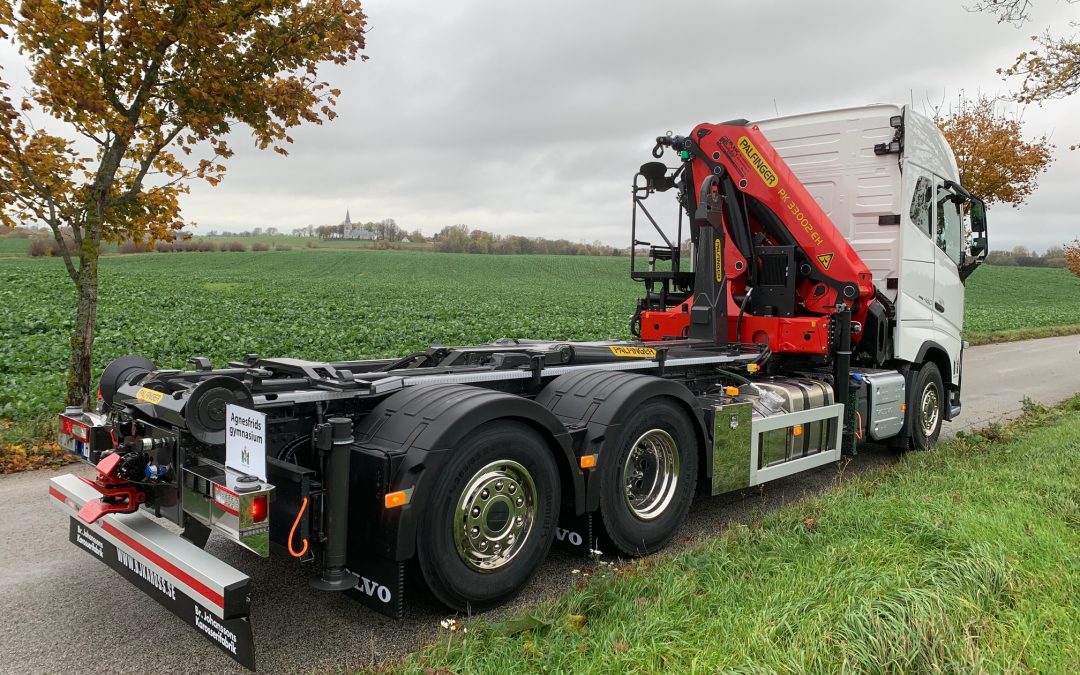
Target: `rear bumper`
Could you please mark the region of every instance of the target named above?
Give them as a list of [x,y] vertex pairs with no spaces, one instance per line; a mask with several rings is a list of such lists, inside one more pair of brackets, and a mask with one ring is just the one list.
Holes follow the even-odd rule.
[[67,474],[50,479],[49,500],[70,517],[70,541],[103,562],[194,628],[240,664],[254,671],[254,645],[249,615],[251,586],[250,578],[140,513],[106,515],[90,525],[76,515],[88,501],[101,497],[97,490],[73,475]]

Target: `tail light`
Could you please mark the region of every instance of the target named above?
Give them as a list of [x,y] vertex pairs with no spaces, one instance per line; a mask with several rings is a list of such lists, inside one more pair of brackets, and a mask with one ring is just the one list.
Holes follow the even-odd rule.
[[267,495],[260,495],[251,500],[250,511],[251,519],[253,523],[258,523],[263,521],[267,518],[268,512],[268,504]]
[[59,445],[69,453],[95,464],[100,460],[103,453],[114,449],[111,432],[111,427],[103,416],[85,411],[78,407],[69,407],[59,415],[57,440]]

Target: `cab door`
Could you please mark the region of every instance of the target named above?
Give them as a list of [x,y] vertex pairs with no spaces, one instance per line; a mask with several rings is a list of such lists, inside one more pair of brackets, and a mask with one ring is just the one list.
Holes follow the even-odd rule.
[[946,188],[941,177],[935,175],[935,186],[933,236],[935,265],[933,307],[935,328],[944,340],[952,344],[942,344],[951,353],[959,349],[964,313],[964,290],[959,271],[962,252],[963,231],[960,201],[954,192]]

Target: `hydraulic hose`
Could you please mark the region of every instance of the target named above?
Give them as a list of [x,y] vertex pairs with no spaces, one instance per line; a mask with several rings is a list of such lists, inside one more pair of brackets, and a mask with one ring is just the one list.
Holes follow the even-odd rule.
[[303,539],[303,545],[300,551],[294,551],[293,542],[297,528],[301,521],[302,516],[307,508],[309,501],[308,497],[303,497],[301,506],[298,512],[295,520],[290,530],[288,540],[288,551],[293,557],[300,558],[308,552],[309,547],[309,543],[307,539]]

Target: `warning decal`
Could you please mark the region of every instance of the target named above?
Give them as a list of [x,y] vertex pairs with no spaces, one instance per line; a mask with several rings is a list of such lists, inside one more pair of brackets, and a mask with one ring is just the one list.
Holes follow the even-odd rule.
[[643,358],[656,358],[656,350],[652,348],[628,346],[610,346],[609,349],[614,355],[620,357]]
[[823,254],[817,255],[817,259],[824,269],[828,270],[834,257],[834,253]]

